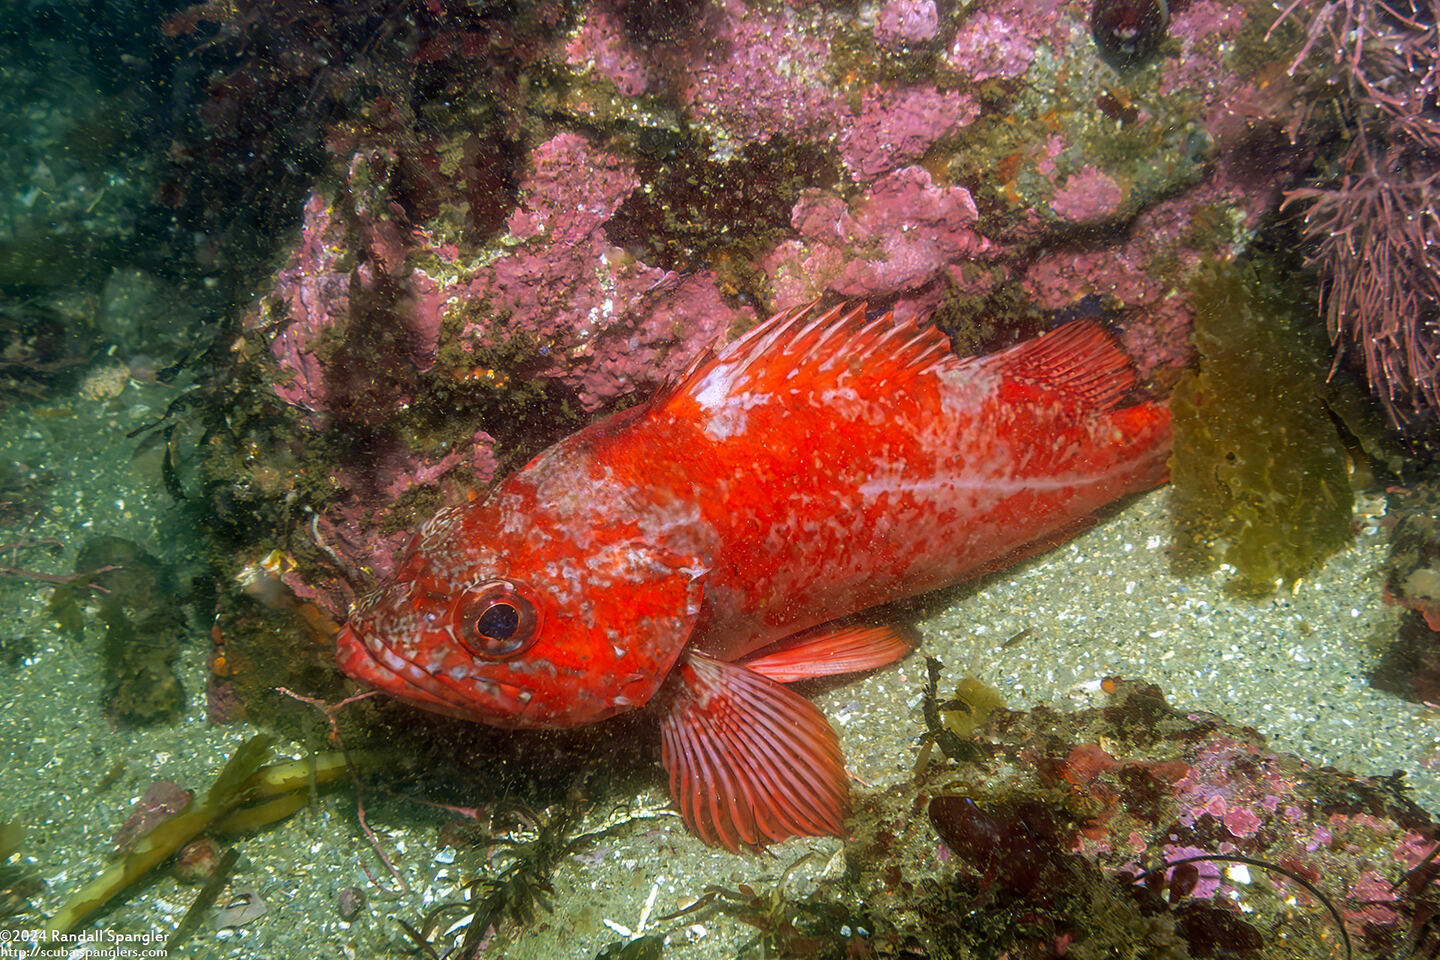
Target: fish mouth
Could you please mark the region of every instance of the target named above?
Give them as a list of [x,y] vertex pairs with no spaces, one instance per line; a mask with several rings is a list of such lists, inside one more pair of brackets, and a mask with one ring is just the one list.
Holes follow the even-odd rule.
[[467,672],[461,673],[452,668],[448,673],[438,673],[400,655],[396,650],[372,635],[363,634],[352,624],[347,624],[337,637],[336,663],[346,675],[425,710],[498,727],[526,727],[524,716],[531,700],[530,693],[518,687]]

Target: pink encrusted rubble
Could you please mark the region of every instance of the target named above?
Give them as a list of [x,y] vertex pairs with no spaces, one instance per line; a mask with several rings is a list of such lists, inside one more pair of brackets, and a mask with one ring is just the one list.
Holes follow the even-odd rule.
[[[1398,796],[1388,797],[1371,783],[1331,771],[1318,771],[1294,758],[1269,752],[1262,745],[1217,731],[1187,755],[1191,773],[1174,785],[1179,813],[1168,835],[1215,837],[1205,848],[1181,841],[1164,844],[1161,855],[1167,864],[1193,857],[1240,855],[1279,865],[1333,890],[1336,884],[1346,884],[1338,904],[1353,937],[1381,936],[1383,928],[1408,929],[1408,919],[1396,910],[1402,898],[1395,879],[1421,864],[1434,851],[1436,828],[1421,811]],[[1197,898],[1244,897],[1220,862],[1196,861],[1200,879],[1190,895]]]
[[1058,217],[1079,223],[1101,221],[1115,214],[1120,208],[1124,200],[1124,192],[1117,182],[1092,164],[1086,164],[1077,172],[1069,176],[1050,202],[1051,209]]
[[[990,754],[984,787],[972,801],[979,816],[966,827],[931,808],[930,821],[942,839],[952,832],[966,848],[958,868],[988,884],[998,875],[993,855],[1015,856],[1020,867],[1013,876],[1039,876],[1060,851],[1084,858],[1145,901],[1159,894],[1177,917],[1220,919],[1225,912],[1282,946],[1264,956],[1290,957],[1275,918],[1284,917],[1286,937],[1296,910],[1312,916],[1304,925],[1335,944],[1339,940],[1326,906],[1331,903],[1351,942],[1354,957],[1390,958],[1434,917],[1440,868],[1434,861],[1440,825],[1411,800],[1398,777],[1360,777],[1273,750],[1256,731],[1204,712],[1174,710],[1158,688],[1144,682],[1108,678],[1110,698],[1102,705],[1065,713],[1046,707],[1006,715],[983,734]],[[954,768],[932,766],[895,799],[873,849],[888,854],[891,838],[912,827],[915,809],[929,798],[974,795]],[[1069,826],[1052,834],[1053,847],[1008,810],[1045,809]],[[1060,886],[1012,888],[1016,903],[1046,904]],[[1196,956],[1208,955],[1207,938],[1187,936]],[[916,853],[929,853],[934,836],[916,837]]]
[[[1064,723],[1046,715],[1042,728],[1049,732],[1073,723],[1079,743],[1048,754],[1026,727],[1015,723],[1000,740],[1001,750],[1051,790],[1063,784],[1076,808],[1088,807],[1093,817],[1081,824],[1072,849],[1127,880],[1162,872],[1170,882],[1182,863],[1189,874],[1186,896],[1225,908],[1246,904],[1260,882],[1299,892],[1286,874],[1304,878],[1332,897],[1361,956],[1391,956],[1383,947],[1432,912],[1416,895],[1416,880],[1401,880],[1434,853],[1440,828],[1393,780],[1361,778],[1272,750],[1256,732],[1205,713],[1155,710],[1159,690],[1147,693],[1146,724],[1133,747],[1114,735],[1116,722],[1127,726],[1136,703],[1123,688],[1104,708],[1077,712]],[[1015,784],[991,784],[991,791],[1012,790]],[[1422,873],[1419,886],[1434,882]],[[1092,738],[1103,739],[1110,754]]]

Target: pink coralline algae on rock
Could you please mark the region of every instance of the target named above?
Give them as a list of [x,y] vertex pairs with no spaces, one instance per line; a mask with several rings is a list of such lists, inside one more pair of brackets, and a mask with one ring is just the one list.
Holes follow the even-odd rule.
[[[1219,44],[1234,42],[1247,23],[1246,7],[1215,0],[1197,0],[1191,4],[1171,4],[1172,16],[1166,32],[1180,41],[1181,51],[1158,79],[1160,93],[1166,93],[1209,82],[1219,82],[1229,86],[1235,81],[1217,69],[1216,58],[1210,54]],[[1229,97],[1217,97],[1215,102],[1224,103]]]
[[[869,25],[890,58],[917,58],[909,74],[875,70],[845,51],[862,24],[829,6],[716,0],[662,42],[643,43],[633,4],[588,4],[554,52],[570,72],[584,111],[632,97],[655,119],[654,97],[671,105],[674,123],[719,159],[751,144],[819,146],[839,156],[846,183],[811,186],[793,206],[791,231],[741,250],[690,258],[683,273],[657,266],[640,244],[621,249],[606,237],[606,224],[631,194],[648,189],[643,158],[618,135],[607,142],[560,128],[526,147],[505,235],[488,237],[482,250],[460,254],[443,225],[408,221],[382,199],[368,199],[342,223],[320,193],[309,200],[302,243],[275,283],[270,314],[260,322],[285,378],[275,385],[284,400],[320,414],[387,408],[413,399],[442,348],[452,378],[485,373],[495,353],[522,349],[527,378],[561,383],[591,412],[626,393],[653,387],[700,351],[759,314],[824,295],[870,298],[920,317],[951,297],[1014,284],[1047,311],[1098,295],[1131,326],[1148,327],[1142,308],[1161,326],[1127,338],[1146,345],[1154,364],[1183,362],[1172,341],[1186,320],[1173,263],[1190,271],[1200,258],[1188,233],[1140,227],[1155,206],[1172,208],[1187,225],[1201,206],[1243,211],[1243,217],[1213,220],[1235,230],[1210,248],[1233,251],[1273,201],[1283,168],[1237,183],[1238,169],[1222,156],[1207,175],[1191,141],[1171,131],[1214,126],[1221,149],[1244,149],[1243,136],[1222,135],[1213,109],[1197,97],[1194,117],[1169,115],[1184,98],[1162,103],[1138,86],[1124,103],[1103,85],[1110,75],[1091,49],[1071,43],[1084,18],[1050,0],[1004,0],[946,19],[932,0],[888,0]],[[1176,16],[1177,35],[1191,38],[1197,63],[1185,67],[1202,97],[1220,100],[1245,87],[1223,47],[1187,33],[1208,22],[1231,32],[1250,18],[1246,8],[1205,0]],[[392,297],[390,337],[364,357],[347,346],[356,336],[353,302],[379,291]],[[1050,246],[1050,231],[1129,216],[1138,210],[1129,239]],[[1151,158],[1101,161],[1101,147],[1116,133],[1151,136]],[[1285,100],[1247,105],[1243,129],[1263,127]],[[1028,75],[1043,51],[1047,68],[1022,86],[1008,83]],[[909,51],[934,40],[943,56]],[[735,276],[758,278],[752,288],[736,290]],[[346,376],[336,355],[366,376]]]
[[817,27],[815,9],[802,11],[787,5],[749,6],[739,0],[719,0],[720,15],[707,22],[707,39],[674,67],[682,79],[677,92],[691,119],[719,126],[727,135],[745,140],[764,140],[778,133],[801,138],[828,137],[840,130],[852,115],[847,104],[846,91],[834,84],[829,67],[831,45],[828,31]]
[[[1270,179],[1252,190],[1239,183],[1216,182],[1202,184],[1179,196],[1150,205],[1130,222],[1121,241],[1083,250],[1058,249],[1044,254],[1026,267],[1021,286],[1037,305],[1046,310],[1060,310],[1089,296],[1100,296],[1130,308],[1134,315],[1122,322],[1122,335],[1142,371],[1184,363],[1189,354],[1188,333],[1192,317],[1186,296],[1177,287],[1176,278],[1189,276],[1201,263],[1203,252],[1185,244],[1196,210],[1233,209],[1238,221],[1248,228],[1257,225],[1278,196],[1277,180]],[[1171,272],[1157,271],[1152,265],[1166,260],[1172,264]]]
[[941,92],[932,87],[910,87],[891,90],[873,86],[865,94],[859,118],[841,135],[839,147],[842,159],[859,180],[869,180],[919,159],[937,142],[974,120],[979,114],[979,104],[967,93],[956,91]]
[[[263,333],[284,377],[275,383],[275,391],[285,401],[317,414],[334,414],[366,424],[390,405],[406,403],[414,396],[415,374],[431,368],[439,328],[434,319],[413,311],[400,283],[407,243],[394,219],[369,212],[358,231],[349,226],[323,194],[315,193],[306,202],[300,243],[279,273],[263,308],[247,318],[247,327]],[[381,315],[373,313],[370,307],[383,300],[392,307]],[[364,254],[358,266],[352,263],[358,250]]]
[[880,10],[875,33],[877,38],[882,44],[893,46],[924,43],[934,39],[938,31],[939,22],[937,6],[934,0],[887,0]]
[[1124,199],[1124,192],[1114,180],[1093,165],[1087,164],[1078,172],[1067,178],[1063,186],[1055,193],[1050,205],[1055,214],[1061,218],[1079,223],[1095,222],[1106,219],[1118,211]]
[[464,349],[475,350],[523,335],[538,345],[536,376],[554,378],[572,387],[584,407],[591,410],[638,388],[652,387],[684,369],[701,350],[720,341],[733,322],[755,318],[752,310],[731,308],[721,300],[712,271],[682,275],[645,264],[607,241],[602,227],[638,183],[630,163],[611,153],[596,148],[580,135],[566,133],[542,144],[532,154],[532,171],[521,186],[521,202],[507,222],[513,239],[521,241],[510,253],[479,269],[469,281],[450,288],[421,275],[415,281],[427,310],[442,310],[454,299],[481,307],[469,314],[455,341]]
[[801,239],[782,243],[763,264],[782,302],[802,302],[827,290],[852,297],[881,297],[917,291],[938,278],[948,263],[981,257],[993,251],[991,242],[973,229],[979,214],[970,193],[962,186],[937,187],[926,169],[911,165],[879,180],[853,211],[836,195],[821,191],[804,196],[793,210],[792,221]]
[[348,315],[351,277],[336,266],[347,253],[347,235],[322,195],[314,194],[306,202],[301,241],[288,264],[276,277],[272,294],[281,304],[269,342],[271,351],[288,379],[275,384],[276,393],[287,402],[316,412],[328,409],[329,401],[324,365],[316,350],[325,335]]
[[[557,379],[574,389],[584,407],[591,410],[638,387],[653,386],[682,369],[699,351],[721,339],[732,323],[755,315],[722,303],[711,271],[682,275],[647,265],[605,239],[603,227],[620,203],[639,185],[630,162],[592,146],[583,136],[566,133],[538,146],[531,154],[531,169],[520,188],[521,201],[507,219],[511,249],[458,281],[417,266],[397,281],[388,333],[406,352],[377,359],[394,367],[389,394],[366,393],[369,404],[405,403],[413,391],[404,386],[433,366],[441,327],[452,310],[461,309],[464,322],[448,342],[469,353],[525,336],[535,345],[532,376]],[[277,276],[271,316],[252,318],[251,327],[264,330],[284,376],[274,389],[286,401],[316,412],[336,412],[357,402],[352,354],[336,347],[357,334],[361,321],[352,314],[353,284],[367,285],[376,272],[367,265],[347,274],[335,266],[355,239],[321,194],[307,202],[303,238],[289,265]],[[443,263],[454,259],[418,235],[410,238],[410,257],[427,252]],[[361,383],[372,384],[376,374],[368,369]]]
[[647,92],[655,83],[655,72],[623,34],[615,12],[602,6],[596,6],[589,11],[579,32],[565,47],[565,63],[585,69],[591,69],[611,82],[622,95],[636,96]]
[[1024,76],[1035,55],[1034,36],[1023,29],[1024,21],[1017,18],[1007,18],[989,10],[977,12],[963,23],[957,32],[946,57],[946,64],[975,83],[994,78],[1009,80]]

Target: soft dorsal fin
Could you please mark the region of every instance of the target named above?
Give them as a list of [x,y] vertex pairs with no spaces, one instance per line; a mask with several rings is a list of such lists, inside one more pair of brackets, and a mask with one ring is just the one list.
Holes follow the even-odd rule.
[[993,361],[1004,375],[1016,381],[1058,394],[1067,399],[1090,408],[1105,409],[1116,407],[1125,395],[1136,385],[1136,374],[1132,361],[1112,335],[1097,321],[1086,317],[1065,324],[1039,337],[1022,343],[994,356]]
[[865,320],[865,304],[856,301],[817,311],[818,300],[780,312],[716,353],[706,351],[688,370],[651,400],[654,410],[690,402],[711,406],[727,397],[774,392],[783,389],[822,389],[856,385],[861,381],[880,388],[956,361],[947,337],[935,327],[896,323],[891,311],[872,321]]

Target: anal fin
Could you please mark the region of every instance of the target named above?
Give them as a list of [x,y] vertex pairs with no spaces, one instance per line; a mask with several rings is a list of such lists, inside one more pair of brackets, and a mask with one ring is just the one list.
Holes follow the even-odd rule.
[[670,792],[688,826],[704,841],[736,852],[742,847],[758,847],[794,836],[842,835],[844,817],[848,808],[848,784],[837,735],[815,705],[742,664],[721,661],[693,651],[685,655],[675,670],[678,683],[662,725],[662,761],[668,773]]
[[797,642],[783,641],[761,653],[739,661],[746,667],[776,682],[787,683],[818,677],[843,674],[875,669],[899,660],[912,650],[912,643],[894,626],[855,626],[825,629],[821,632],[806,634]]

